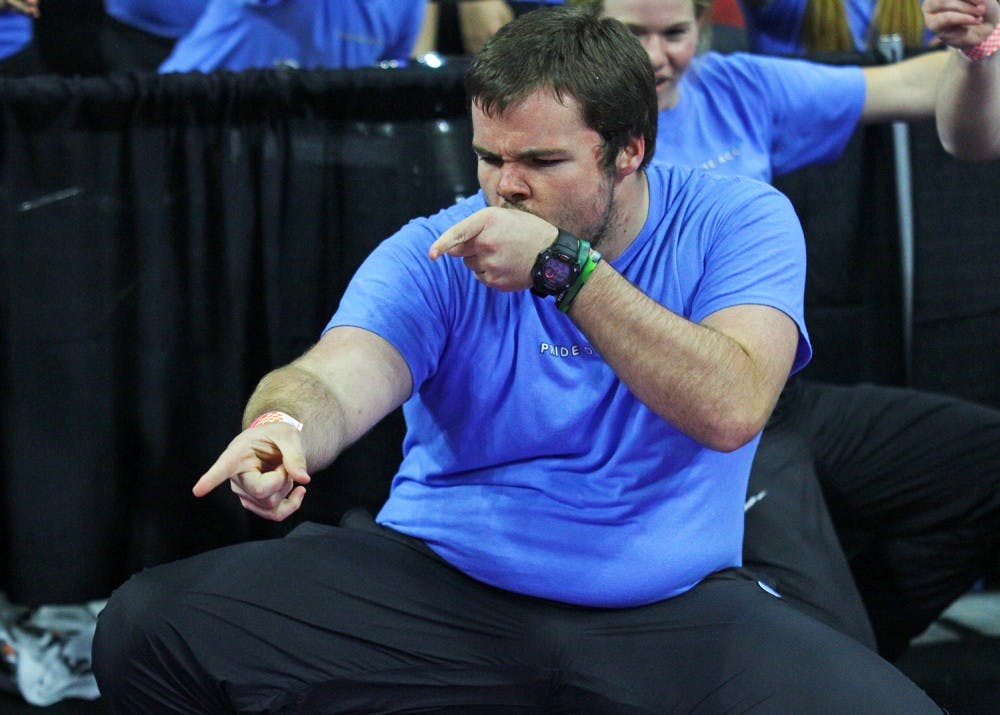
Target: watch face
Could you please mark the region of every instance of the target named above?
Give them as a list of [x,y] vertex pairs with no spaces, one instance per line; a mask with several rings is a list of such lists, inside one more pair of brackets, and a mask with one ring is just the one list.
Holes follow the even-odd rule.
[[551,256],[545,263],[543,273],[543,280],[550,287],[554,289],[563,289],[569,286],[573,272],[574,264],[570,263],[564,256]]
[[535,263],[532,268],[532,292],[539,296],[557,296],[562,294],[573,284],[582,269],[578,262],[581,242],[570,234],[560,231],[555,242],[551,246],[539,253]]

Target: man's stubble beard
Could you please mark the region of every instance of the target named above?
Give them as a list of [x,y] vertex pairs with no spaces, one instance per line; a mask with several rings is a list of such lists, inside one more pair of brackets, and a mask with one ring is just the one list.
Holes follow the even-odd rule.
[[564,230],[569,231],[579,238],[590,243],[591,247],[596,249],[603,245],[610,229],[616,222],[617,217],[616,188],[612,176],[606,176],[605,190],[603,194],[606,198],[604,207],[598,220],[587,227],[570,231],[569,227],[571,223],[567,222],[568,216],[548,217],[517,203],[512,203],[505,200],[498,206],[502,208],[523,211],[536,216]]

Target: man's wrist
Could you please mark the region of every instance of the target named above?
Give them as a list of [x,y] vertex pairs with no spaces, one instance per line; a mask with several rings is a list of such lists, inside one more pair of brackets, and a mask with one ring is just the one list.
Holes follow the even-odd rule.
[[287,413],[279,410],[270,410],[261,414],[252,421],[247,427],[247,429],[270,423],[283,423],[291,425],[300,431],[303,429],[303,423],[299,421]]
[[589,279],[598,262],[602,260],[601,253],[591,248],[589,243],[581,241],[580,256],[581,271],[572,285],[563,293],[557,297],[556,302],[558,309],[564,313],[568,313],[571,305],[582,287]]
[[997,23],[990,34],[980,43],[971,47],[958,48],[962,55],[969,60],[974,62],[982,60],[995,54],[1000,48],[1000,23]]

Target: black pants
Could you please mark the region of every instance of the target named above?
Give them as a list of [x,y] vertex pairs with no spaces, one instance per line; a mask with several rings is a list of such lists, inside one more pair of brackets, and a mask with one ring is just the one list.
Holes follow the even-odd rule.
[[789,383],[763,435],[750,477],[743,563],[801,609],[869,645],[875,640],[882,655],[893,659],[949,605],[995,567],[1000,556],[1000,411],[938,394],[873,385],[840,386],[797,379]]
[[410,712],[499,713],[738,713],[918,713],[941,712],[918,687],[870,650],[769,595],[740,569],[717,573],[686,594],[644,607],[611,610],[576,607],[522,596],[480,584],[450,567],[420,542],[377,525],[367,516],[352,512],[341,527],[304,525],[285,538],[240,544],[141,572],[116,591],[101,615],[94,641],[94,668],[104,701],[112,713],[211,712],[393,713]]

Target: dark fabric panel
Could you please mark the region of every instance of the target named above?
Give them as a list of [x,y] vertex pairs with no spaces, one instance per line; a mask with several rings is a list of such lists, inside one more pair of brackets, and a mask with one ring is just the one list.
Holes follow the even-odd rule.
[[256,70],[174,74],[120,73],[104,77],[37,77],[0,80],[0,91],[6,110],[19,117],[30,117],[39,124],[57,119],[82,128],[120,128],[138,124],[181,120],[221,124],[223,119],[231,121],[272,118],[276,123],[298,116],[367,121],[386,121],[464,116],[465,102],[462,86],[463,59],[452,59],[441,69],[429,69],[419,64],[397,69],[364,68],[327,70]]
[[985,404],[1000,405],[1000,201],[996,200],[1000,182],[1000,161],[978,164],[957,161],[941,149],[933,122],[914,123],[910,127],[915,219],[915,280],[913,380],[917,386],[938,391],[947,391]]
[[789,196],[802,223],[807,245],[806,319],[814,347],[814,359],[803,373],[814,379],[843,383],[866,380],[894,384],[902,379],[902,328],[900,310],[900,277],[891,147],[885,127],[863,127],[856,131],[841,157],[828,164],[811,166],[775,179],[774,185]]
[[48,72],[72,76],[97,73],[101,71],[98,50],[97,34],[104,12],[104,0],[40,0],[40,16],[35,22],[35,36],[40,48]]

